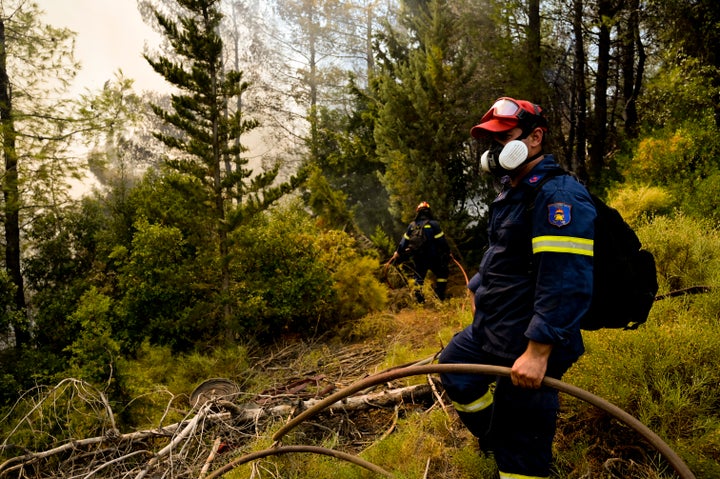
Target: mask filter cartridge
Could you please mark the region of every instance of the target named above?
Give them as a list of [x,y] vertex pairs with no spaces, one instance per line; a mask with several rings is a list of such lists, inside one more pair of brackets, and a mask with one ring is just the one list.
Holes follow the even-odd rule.
[[513,140],[507,143],[499,155],[499,163],[501,167],[508,171],[512,171],[521,165],[527,160],[529,152],[527,146],[521,141],[517,140]]
[[524,163],[528,157],[528,148],[522,141],[516,140],[512,140],[505,145],[495,144],[481,156],[481,170],[491,173],[495,175],[502,176],[512,171]]

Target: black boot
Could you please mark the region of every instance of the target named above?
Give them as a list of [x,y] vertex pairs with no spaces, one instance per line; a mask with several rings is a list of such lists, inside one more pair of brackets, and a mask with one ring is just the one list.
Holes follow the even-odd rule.
[[434,290],[436,294],[440,301],[444,301],[446,299],[446,295],[447,281],[437,281],[434,286]]

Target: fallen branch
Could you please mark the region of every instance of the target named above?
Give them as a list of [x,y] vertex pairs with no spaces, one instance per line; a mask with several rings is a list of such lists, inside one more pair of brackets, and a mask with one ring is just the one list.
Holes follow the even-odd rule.
[[103,469],[110,466],[114,464],[125,460],[133,456],[139,455],[143,454],[152,455],[152,452],[145,450],[140,450],[128,454],[123,456],[118,457],[102,464],[98,467],[92,471],[85,475],[83,479],[88,479],[99,472]]
[[[91,446],[107,443],[119,448],[120,444],[136,443],[151,438],[172,438],[168,444],[156,453],[144,449],[123,455],[93,469],[85,477],[89,478],[106,467],[143,453],[153,456],[136,475],[136,479],[141,479],[164,458],[171,455],[173,450],[185,440],[193,435],[202,421],[218,423],[231,422],[243,424],[256,424],[264,418],[285,416],[289,418],[317,405],[322,399],[309,399],[309,400],[269,407],[249,407],[222,400],[211,400],[199,406],[198,412],[193,418],[163,427],[124,434],[118,434],[112,429],[112,434],[70,441],[48,450],[28,453],[9,459],[0,465],[0,477],[8,472],[56,455]],[[388,408],[405,403],[413,403],[427,399],[432,395],[431,385],[426,384],[411,386],[349,397],[330,405],[326,410],[330,413],[360,411],[375,408]],[[207,459],[206,466],[213,460],[213,453]],[[224,410],[220,412],[211,412],[219,407]]]
[[[426,384],[417,385],[371,393],[357,396],[349,397],[328,406],[327,410],[331,412],[364,410],[373,407],[387,407],[406,402],[413,402],[428,397],[431,393],[431,387]],[[315,406],[323,401],[322,399],[310,399],[296,403],[280,405],[268,408],[244,408],[236,411],[235,420],[244,421],[252,421],[269,416],[288,416]]]
[[212,402],[206,402],[200,409],[198,413],[177,436],[174,437],[172,441],[157,453],[155,455],[147,464],[143,470],[136,476],[136,479],[142,479],[149,471],[155,465],[165,456],[170,454],[174,447],[175,447],[188,436],[194,433],[200,421],[204,419],[208,414],[212,406]]
[[212,448],[201,470],[199,475],[199,479],[203,479],[207,475],[210,465],[213,461],[219,449],[221,442],[221,438],[218,437],[214,440]]

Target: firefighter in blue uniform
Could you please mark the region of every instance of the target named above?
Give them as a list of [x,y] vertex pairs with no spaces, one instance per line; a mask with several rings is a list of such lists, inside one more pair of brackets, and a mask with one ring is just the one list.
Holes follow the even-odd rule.
[[464,425],[477,437],[481,449],[495,458],[501,479],[549,478],[558,406],[558,392],[541,384],[544,376],[559,379],[584,351],[579,322],[591,303],[595,207],[586,189],[572,176],[558,173],[560,167],[552,156],[544,151],[547,124],[540,107],[527,101],[501,97],[471,131],[473,138],[491,140],[491,147],[481,156],[482,169],[501,179],[502,190],[490,206],[489,245],[477,272],[467,285],[474,294],[474,316],[472,324],[454,336],[439,358],[440,363],[493,364],[512,368],[510,378],[463,374],[443,374],[440,378]]
[[[414,294],[418,303],[423,303],[425,299],[422,290],[427,272],[432,271],[435,277],[433,285],[433,291],[441,301],[445,301],[449,271],[450,249],[445,235],[438,222],[434,217],[429,202],[423,201],[418,204],[414,221],[410,223],[390,261],[393,262],[398,260],[403,261],[411,259],[413,263]],[[424,241],[417,249],[411,248],[411,231],[416,225],[422,227]]]

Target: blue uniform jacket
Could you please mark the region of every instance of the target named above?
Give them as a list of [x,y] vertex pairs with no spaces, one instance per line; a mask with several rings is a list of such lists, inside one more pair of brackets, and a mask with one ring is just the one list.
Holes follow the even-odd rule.
[[425,243],[422,249],[417,253],[425,257],[430,258],[440,257],[448,254],[450,249],[443,231],[438,221],[433,219],[419,218],[409,224],[398,245],[397,250],[399,253],[403,253],[408,244],[409,236],[413,223],[427,221],[423,231],[425,238]]
[[565,174],[554,176],[541,186],[533,203],[530,199],[537,184],[550,170],[560,168],[552,156],[548,154],[516,187],[506,186],[490,206],[489,246],[481,262],[478,272],[467,285],[475,294],[476,310],[472,327],[474,336],[488,353],[513,360],[525,351],[528,339],[553,345],[551,359],[574,361],[585,351],[578,322],[589,307],[592,295],[593,246],[595,210],[591,197],[584,186],[571,176]]

